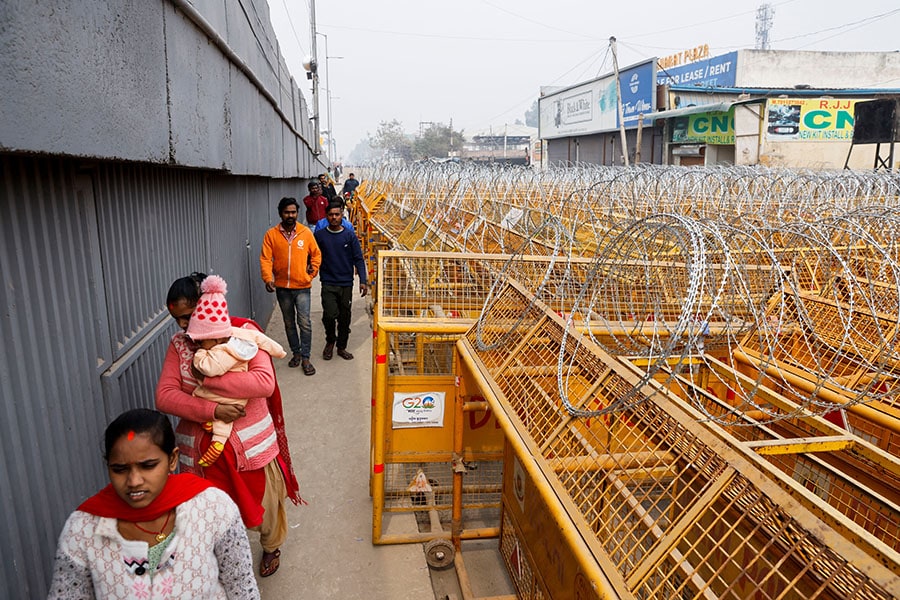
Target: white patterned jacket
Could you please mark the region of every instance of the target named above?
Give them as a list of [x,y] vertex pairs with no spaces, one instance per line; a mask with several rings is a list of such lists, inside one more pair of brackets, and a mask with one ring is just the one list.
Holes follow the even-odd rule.
[[68,519],[61,533],[48,598],[70,600],[96,598],[139,600],[224,599],[233,600],[258,600],[260,596],[254,576],[249,542],[237,507],[227,494],[216,488],[209,488],[177,507],[174,532],[154,573],[148,571],[148,544],[142,541],[125,540],[118,531],[116,519],[100,517],[75,510]]

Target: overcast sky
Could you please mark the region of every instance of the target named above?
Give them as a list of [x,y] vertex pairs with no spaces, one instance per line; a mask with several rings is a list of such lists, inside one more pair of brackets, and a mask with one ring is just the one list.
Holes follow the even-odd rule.
[[[616,36],[620,68],[654,57],[661,57],[707,43],[712,56],[756,46],[755,18],[760,2],[697,0],[687,2],[652,0],[615,2],[600,0],[319,0],[315,5],[317,30],[326,35],[333,118],[338,157],[346,157],[367,134],[374,134],[380,122],[398,119],[408,133],[418,131],[421,122],[442,122],[468,133],[521,120],[543,86],[572,85],[612,72],[609,36]],[[787,0],[770,2],[775,12],[769,36],[773,50],[894,51],[900,50],[900,6],[896,0]],[[268,0],[273,24],[287,64],[311,103],[311,90],[301,63],[311,52],[310,0]],[[322,129],[327,129],[325,37],[319,35],[317,45],[320,69]],[[877,73],[861,73],[857,88],[878,84],[900,88],[900,81],[883,82]]]

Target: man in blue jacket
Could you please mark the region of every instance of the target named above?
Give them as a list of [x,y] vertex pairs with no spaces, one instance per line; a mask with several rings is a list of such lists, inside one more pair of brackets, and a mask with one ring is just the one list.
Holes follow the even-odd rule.
[[329,226],[316,232],[315,237],[321,253],[322,261],[319,272],[321,287],[321,297],[326,343],[323,353],[323,360],[332,359],[336,345],[338,355],[346,360],[350,360],[354,358],[347,348],[350,331],[352,296],[355,269],[360,281],[360,295],[364,297],[367,293],[367,270],[359,241],[354,232],[342,226],[343,208],[339,202],[332,202],[328,207],[326,214]]

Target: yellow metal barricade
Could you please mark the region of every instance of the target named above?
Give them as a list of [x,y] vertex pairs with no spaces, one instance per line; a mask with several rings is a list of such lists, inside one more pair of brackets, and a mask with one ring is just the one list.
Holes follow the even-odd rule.
[[[467,270],[469,261],[458,254],[434,256],[426,253],[379,252],[373,368],[372,472],[373,520],[373,542],[378,543],[434,542],[496,536],[498,532],[503,441],[502,432],[484,400],[477,395],[467,370],[461,367],[455,353],[456,340],[469,329],[480,311],[489,281],[482,266]],[[445,566],[453,560],[454,548],[445,542],[426,547],[431,564]]]
[[[810,415],[804,437],[786,427],[787,438],[765,427],[754,428],[753,441],[742,441],[712,422],[704,422],[703,415],[655,380],[643,381],[640,368],[605,354],[586,340],[565,335],[565,324],[554,312],[512,282],[498,297],[484,319],[457,343],[461,358],[468,365],[503,428],[508,444],[504,462],[501,552],[521,598],[892,598],[900,594],[900,563],[896,533],[873,532],[836,504],[855,496],[855,506],[867,506],[879,513],[866,524],[897,532],[900,514],[895,500],[882,498],[841,470],[839,458],[867,458],[895,480],[900,474],[900,462],[856,437],[829,427],[823,419]],[[850,482],[829,504],[795,470],[830,464],[833,484]],[[563,346],[563,374],[541,370],[557,356]],[[696,389],[689,380],[681,380],[682,389]],[[754,424],[736,414],[744,429]]]
[[[899,276],[894,212],[851,212],[882,186],[886,203],[898,200],[888,181],[811,185],[806,175],[697,170],[579,170],[531,176],[418,172],[360,187],[367,255],[376,282],[372,441],[373,540],[377,543],[426,541],[430,559],[445,560],[452,548],[446,541],[500,534],[500,550],[520,598],[885,598],[900,596],[900,495],[897,327]],[[828,202],[844,186],[855,191]]]

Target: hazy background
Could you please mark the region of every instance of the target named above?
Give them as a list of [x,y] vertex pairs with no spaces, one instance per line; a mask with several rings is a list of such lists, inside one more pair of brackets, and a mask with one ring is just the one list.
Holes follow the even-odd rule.
[[[359,142],[375,132],[380,122],[398,119],[406,132],[417,132],[422,121],[448,124],[467,133],[522,121],[543,86],[569,86],[612,72],[609,36],[617,37],[619,67],[624,67],[654,56],[662,57],[706,43],[712,56],[755,46],[757,2],[697,0],[686,2],[651,0],[615,3],[598,0],[456,0],[448,3],[435,0],[320,0],[315,3],[317,30],[327,36],[328,62],[324,36],[316,36],[319,61],[321,129],[328,129],[325,86],[328,66],[337,156],[345,161]],[[771,2],[775,12],[769,37],[772,50],[893,51],[900,49],[900,8],[896,0],[787,0]],[[288,66],[311,102],[311,89],[301,62],[311,53],[310,0],[269,0],[272,21]],[[900,88],[900,80],[884,82],[877,73],[860,73],[859,87],[881,84]]]

